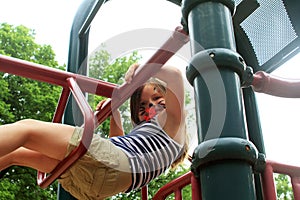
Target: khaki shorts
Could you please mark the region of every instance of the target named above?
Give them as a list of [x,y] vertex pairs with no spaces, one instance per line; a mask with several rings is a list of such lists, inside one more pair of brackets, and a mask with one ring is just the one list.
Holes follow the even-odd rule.
[[[108,140],[103,138],[99,135],[94,134],[92,141],[87,153],[77,161],[60,177],[59,181],[63,188],[75,197],[80,200],[99,199],[103,199],[125,191],[131,186],[132,178],[129,161],[125,153]],[[74,132],[68,146],[68,155],[79,143],[84,129],[77,127]]]

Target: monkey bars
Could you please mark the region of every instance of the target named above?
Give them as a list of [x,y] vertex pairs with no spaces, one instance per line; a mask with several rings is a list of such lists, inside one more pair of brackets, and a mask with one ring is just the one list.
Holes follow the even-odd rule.
[[[90,144],[95,127],[104,121],[111,113],[115,109],[124,103],[130,96],[132,92],[158,71],[181,47],[189,41],[188,36],[181,27],[177,27],[171,36],[151,58],[143,65],[139,69],[136,73],[134,80],[129,84],[125,83],[120,86],[85,76],[52,68],[45,66],[2,55],[0,55],[0,71],[6,73],[12,74],[60,86],[63,88],[53,120],[53,122],[61,122],[62,118],[70,93],[72,93],[77,103],[84,118],[84,130],[82,138],[78,147],[73,150],[64,160],[60,162],[52,172],[48,175],[42,172],[38,172],[37,182],[41,188],[45,188],[48,186],[55,180],[78,159],[85,154]],[[111,98],[113,93],[115,97],[98,112],[94,114],[84,96],[84,92]]]

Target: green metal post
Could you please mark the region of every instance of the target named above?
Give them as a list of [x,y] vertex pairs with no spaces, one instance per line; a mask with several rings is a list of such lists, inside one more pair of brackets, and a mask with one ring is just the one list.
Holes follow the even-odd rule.
[[235,9],[235,5],[233,0],[185,0],[182,5],[183,17],[188,27],[191,43],[192,58],[190,64],[187,68],[187,78],[194,87],[199,140],[199,144],[194,152],[192,166],[192,171],[199,177],[203,199],[212,200],[226,199],[235,200],[252,200],[256,198],[255,193],[252,167],[257,162],[258,154],[256,148],[248,139],[247,129],[240,86],[240,79],[245,69],[245,65],[243,59],[236,51],[236,47],[232,21],[232,16]]
[[245,88],[244,90],[243,88],[243,93],[247,122],[248,126],[249,138],[255,145],[258,149],[259,153],[266,154],[264,145],[264,141],[262,131],[257,105],[257,104],[254,92],[251,88]]
[[[251,88],[247,88],[243,89],[243,93],[245,109],[249,135],[249,140],[253,142],[253,144],[257,147],[258,151],[261,155],[266,155],[263,136],[260,122],[257,105],[254,92],[252,88],[250,87]],[[254,179],[256,191],[256,199],[259,200],[263,199],[262,181],[259,173],[258,173],[254,175]]]

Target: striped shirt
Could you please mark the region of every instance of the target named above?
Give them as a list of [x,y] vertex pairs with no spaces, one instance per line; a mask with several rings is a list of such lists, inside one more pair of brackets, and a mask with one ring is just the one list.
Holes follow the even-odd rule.
[[162,174],[181,154],[182,145],[179,144],[167,135],[155,119],[150,120],[152,121],[146,122],[146,121],[137,126],[128,134],[124,136],[110,138],[111,142],[124,151],[128,157],[131,166],[132,174],[132,185],[126,192],[142,187],[146,185],[152,180]]

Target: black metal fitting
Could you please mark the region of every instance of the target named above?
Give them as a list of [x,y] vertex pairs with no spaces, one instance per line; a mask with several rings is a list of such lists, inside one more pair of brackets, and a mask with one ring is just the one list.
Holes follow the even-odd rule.
[[247,66],[243,74],[243,77],[241,79],[241,85],[243,88],[251,86],[254,77],[253,76],[253,69],[249,66]]
[[229,49],[221,48],[216,48],[212,49],[209,49],[201,51],[194,55],[191,60],[189,65],[186,70],[186,76],[192,86],[193,84],[194,78],[198,76],[200,74],[213,69],[218,69],[223,68],[230,69],[232,70],[238,74],[241,80],[243,80],[245,71],[246,71],[246,65],[242,57],[237,53]]
[[258,158],[253,168],[254,172],[254,173],[258,173],[258,174],[262,173],[265,169],[266,165],[266,158],[265,154],[261,153],[259,153],[258,156]]

